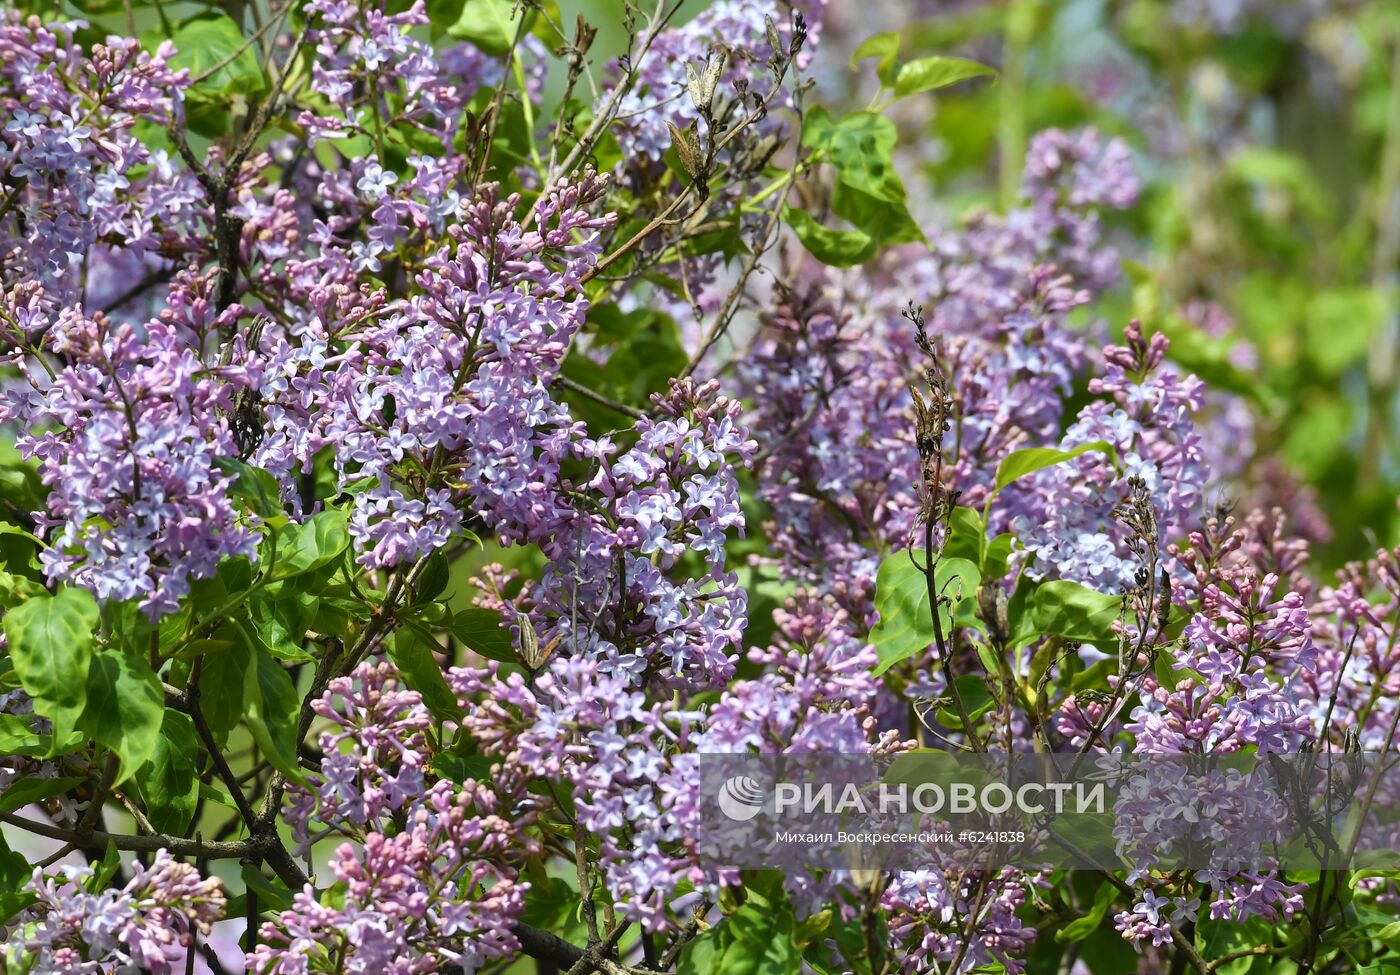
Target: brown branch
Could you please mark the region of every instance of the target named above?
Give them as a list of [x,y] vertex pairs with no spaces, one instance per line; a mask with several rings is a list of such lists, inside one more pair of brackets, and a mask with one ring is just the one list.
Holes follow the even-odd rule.
[[588,387],[566,377],[561,374],[554,379],[552,384],[581,396],[607,408],[636,420],[640,420],[646,416],[645,412],[605,396]]
[[270,840],[275,841],[276,837],[252,836],[244,840],[225,842],[206,842],[163,834],[141,835],[115,834],[99,830],[88,831],[85,835],[78,830],[29,820],[11,813],[0,813],[0,821],[39,836],[62,841],[77,849],[90,850],[104,850],[110,844],[120,851],[153,852],[164,849],[173,855],[214,859],[241,859],[264,854]]

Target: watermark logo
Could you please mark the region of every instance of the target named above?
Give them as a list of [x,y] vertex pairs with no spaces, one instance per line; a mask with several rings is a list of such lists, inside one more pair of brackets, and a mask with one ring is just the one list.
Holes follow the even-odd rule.
[[757,816],[763,809],[767,796],[762,786],[752,777],[743,774],[730,777],[722,785],[718,793],[718,804],[722,812],[732,820],[739,822],[747,822]]

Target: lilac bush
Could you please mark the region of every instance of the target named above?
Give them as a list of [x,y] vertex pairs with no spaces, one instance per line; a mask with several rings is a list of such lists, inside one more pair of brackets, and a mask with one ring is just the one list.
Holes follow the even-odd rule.
[[[1305,870],[1268,843],[1298,806],[1232,770],[1222,786],[1204,770],[1217,760],[1358,762],[1397,750],[1400,598],[1391,423],[1396,206],[1400,133],[1393,22],[1377,3],[1275,16],[1265,5],[985,5],[853,12],[826,0],[570,9],[544,2],[82,3],[70,12],[21,2],[0,13],[0,462],[0,972],[540,973],[1383,972],[1394,966],[1395,872],[1354,870],[1355,839]],[[1108,860],[1067,869],[1035,862],[779,863],[741,870],[702,842],[714,823],[705,762],[758,756],[802,768],[827,755],[892,769],[908,758],[1056,756],[1077,770],[1132,758],[1148,769],[1111,808]],[[1302,97],[1273,73],[1286,57],[1308,67],[1309,96],[1354,104],[1356,154],[1328,172],[1376,171],[1376,205],[1339,234],[1341,257],[1308,249],[1334,210],[1311,165],[1254,131]],[[1382,808],[1400,791],[1385,784],[1342,797]],[[1177,860],[1203,843],[1222,852],[1207,864]],[[1133,128],[1139,107],[1168,121]]]

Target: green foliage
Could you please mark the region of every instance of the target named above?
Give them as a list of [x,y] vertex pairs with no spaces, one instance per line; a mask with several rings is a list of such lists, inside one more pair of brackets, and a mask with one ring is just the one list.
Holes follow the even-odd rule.
[[872,58],[877,59],[877,74],[882,82],[886,82],[891,73],[901,42],[900,35],[895,32],[882,32],[869,37],[860,43],[852,54],[849,62],[851,70],[857,70],[860,61]]
[[996,72],[987,66],[963,58],[939,56],[933,56],[918,59],[902,65],[895,76],[893,88],[896,99],[914,94],[943,88],[976,77],[996,77]]
[[300,698],[286,670],[270,655],[264,652],[253,652],[244,676],[243,708],[248,729],[268,760],[280,771],[296,782],[304,779],[298,763],[296,733],[300,709]]
[[814,108],[809,114],[803,136],[803,145],[812,151],[812,159],[832,165],[837,180],[831,199],[831,212],[848,222],[854,229],[847,230],[828,228],[806,211],[788,206],[783,215],[806,248],[823,263],[844,267],[859,264],[871,258],[881,246],[920,240],[924,237],[907,210],[905,186],[894,165],[893,150],[899,137],[892,121],[883,115],[869,111],[855,112],[835,121],[822,109]]
[[503,626],[500,614],[492,609],[470,608],[458,611],[453,614],[450,630],[453,636],[469,649],[489,659],[512,663],[517,659],[514,644],[509,631]]
[[1078,583],[1062,580],[1042,582],[1034,588],[1030,601],[1031,620],[1035,633],[1058,636],[1064,639],[1094,644],[1116,644],[1113,628],[1122,611],[1122,601],[1120,597],[1099,592]]
[[110,749],[119,758],[119,770],[114,784],[124,782],[151,757],[156,748],[164,716],[164,696],[160,681],[145,658],[107,650],[92,655],[87,677],[86,705],[77,724],[78,729],[94,740]]
[[[926,573],[921,566],[925,553],[899,551],[885,558],[878,569],[875,605],[881,619],[870,632],[870,641],[881,660],[874,673],[881,674],[900,662],[926,650],[936,642]],[[957,606],[965,600],[971,602],[981,579],[976,563],[962,558],[941,558],[934,569],[935,586],[940,599],[938,611],[943,633],[949,635]]]
[[158,831],[174,835],[183,835],[193,820],[199,797],[199,744],[191,717],[180,711],[166,707],[154,749],[148,763],[140,771],[138,780],[147,811],[147,818]]
[[248,95],[266,91],[268,83],[255,50],[232,19],[224,13],[203,13],[179,24],[169,35],[178,50],[171,62],[172,67],[187,69],[192,78],[200,79],[193,89],[194,96],[214,97],[235,94]]
[[438,721],[451,721],[461,719],[461,710],[443,675],[442,668],[433,654],[438,648],[430,633],[417,624],[410,624],[396,632],[389,644],[388,653],[407,685],[421,694],[425,705]]
[[[529,17],[529,8],[522,7],[507,0],[466,0],[461,4],[457,19],[445,28],[450,37],[470,42],[488,54],[501,55],[510,50],[521,27],[520,16]],[[518,16],[512,16],[513,12],[518,12]]]
[[682,975],[796,975],[803,964],[799,944],[816,936],[811,925],[799,930],[792,909],[781,892],[761,884],[746,888],[747,901],[725,916],[717,926],[690,944],[682,957],[678,972]]
[[93,654],[92,635],[99,621],[96,600],[85,590],[66,587],[53,596],[46,594],[34,596],[5,614],[3,625],[16,671],[25,690],[35,700],[35,711],[52,720],[56,737],[62,737],[74,728],[87,702],[88,673]]
[[1030,448],[1014,451],[999,462],[995,476],[995,488],[999,491],[1015,481],[1038,471],[1073,459],[1089,452],[1098,452],[1106,454],[1112,463],[1117,464],[1115,449],[1105,441],[1099,440],[1077,446],[1068,450],[1049,448]]
[[1113,884],[1105,881],[1100,883],[1092,904],[1087,912],[1064,926],[1055,932],[1055,941],[1062,943],[1070,943],[1083,941],[1098,930],[1114,899],[1117,892]]
[[278,534],[276,571],[279,578],[312,572],[334,563],[349,546],[346,511],[339,509],[328,509],[315,515],[302,524],[288,523]]

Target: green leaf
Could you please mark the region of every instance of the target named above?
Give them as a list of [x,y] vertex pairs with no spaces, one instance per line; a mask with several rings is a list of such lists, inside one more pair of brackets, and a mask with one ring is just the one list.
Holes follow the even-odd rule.
[[191,718],[183,712],[166,708],[158,740],[150,760],[138,773],[138,783],[147,807],[147,815],[151,823],[159,832],[183,836],[196,811],[199,795],[198,764],[199,745]]
[[[1217,959],[1262,944],[1273,944],[1274,928],[1257,916],[1241,923],[1232,920],[1203,918],[1198,924],[1196,930],[1196,943],[1205,959]],[[1250,955],[1223,963],[1214,970],[1222,975],[1244,975],[1251,970],[1256,959]]]
[[[249,640],[250,646],[261,646],[278,659],[287,662],[307,662],[315,658],[303,648],[302,643],[310,620],[314,615],[316,599],[301,593],[291,593],[286,597],[276,600],[261,595],[250,600],[248,605],[249,617],[256,635],[255,639],[245,632],[244,637]],[[242,621],[233,621],[236,628],[243,629]]]
[[1349,367],[1365,360],[1372,337],[1383,325],[1387,314],[1384,300],[1379,292],[1367,287],[1330,288],[1316,293],[1309,302],[1305,319],[1306,346],[1309,356],[1327,376],[1337,376]]
[[837,266],[849,266],[868,260],[880,245],[920,240],[924,237],[905,206],[906,190],[892,160],[898,136],[893,122],[878,113],[860,110],[835,121],[819,107],[810,113],[803,134],[803,143],[834,168],[838,180],[832,195],[832,212],[852,224],[853,230],[837,230],[822,225],[809,214],[789,207],[784,217],[810,252],[823,262]]
[[814,108],[809,114],[802,141],[805,146],[825,152],[827,161],[834,165],[840,182],[884,202],[898,203],[905,199],[905,189],[893,163],[893,150],[898,140],[898,133],[893,121],[883,115],[867,111],[853,112],[835,123],[821,108]]
[[436,645],[430,634],[410,625],[398,630],[389,644],[388,654],[409,687],[418,692],[432,716],[440,721],[456,721],[462,717],[462,712],[453,693],[447,684],[433,650]]
[[247,675],[250,670],[254,649],[243,635],[230,626],[215,632],[232,636],[228,649],[206,656],[199,680],[201,710],[211,730],[217,734],[226,734],[238,725],[243,713]]
[[1071,460],[1091,451],[1104,453],[1116,466],[1118,462],[1115,449],[1107,441],[1099,440],[1072,447],[1069,451],[1050,448],[1031,448],[1014,451],[1003,459],[998,465],[995,478],[995,487],[998,492],[1014,481],[1040,470]]
[[988,76],[995,78],[997,73],[994,69],[973,61],[956,57],[932,56],[905,63],[899,69],[895,79],[894,92],[896,98],[903,98],[913,94],[942,88],[971,78]]
[[883,82],[886,76],[898,53],[901,41],[900,35],[895,32],[883,32],[872,35],[860,43],[851,56],[849,63],[851,70],[856,70],[859,62],[872,58],[878,58],[877,73]]
[[745,903],[726,919],[723,946],[716,956],[710,971],[716,975],[793,975],[800,970],[801,960],[791,938],[793,925],[790,908],[762,907],[754,903]]
[[99,622],[98,608],[91,594],[81,588],[65,588],[56,595],[35,596],[5,614],[3,626],[16,671],[25,690],[35,700],[35,711],[52,720],[56,737],[62,738],[72,731],[86,703],[87,677],[92,654],[92,635]]
[[1089,937],[1101,924],[1115,896],[1116,888],[1108,882],[1102,882],[1098,888],[1092,906],[1085,915],[1070,922],[1055,933],[1055,940],[1060,943],[1080,942]]
[[0,834],[0,924],[7,923],[15,914],[37,901],[37,896],[31,892],[20,892],[32,876],[32,870],[28,858],[12,850]]
[[[974,722],[979,718],[991,711],[995,704],[984,679],[976,674],[964,674],[955,678],[955,684],[964,708],[967,712],[969,721]],[[962,727],[962,721],[955,704],[944,708],[937,709],[936,716],[939,723],[949,728],[958,729]]]
[[500,614],[494,610],[479,608],[469,608],[455,612],[450,629],[453,636],[469,649],[487,658],[503,662],[518,662],[510,631],[503,626]]
[[116,783],[124,782],[151,758],[160,737],[165,708],[163,692],[160,681],[144,657],[105,651],[93,656],[87,677],[87,704],[78,723],[78,728],[117,755],[120,764]]
[[437,599],[446,590],[450,576],[450,567],[446,556],[441,549],[435,549],[429,556],[418,579],[414,597],[414,603],[426,603]]
[[316,570],[336,561],[349,545],[350,540],[347,528],[348,515],[344,510],[332,508],[319,513],[301,525],[292,524],[283,529],[278,536],[276,576],[282,578]]
[[807,250],[822,263],[836,267],[849,267],[863,263],[874,256],[878,244],[867,234],[858,230],[834,230],[819,223],[807,212],[788,206],[784,211],[784,218]]
[[116,876],[121,867],[120,853],[109,838],[102,859],[97,865],[93,874],[86,879],[85,886],[89,893],[97,894],[104,890]]
[[586,936],[584,921],[577,915],[580,899],[576,888],[561,877],[549,877],[541,881],[531,880],[530,888],[525,895],[525,907],[520,920],[538,928],[549,931],[571,941],[582,941]]
[[[913,559],[923,559],[924,553],[899,551],[883,560],[878,570],[875,602],[880,619],[869,635],[880,659],[874,674],[882,674],[897,663],[926,650],[935,640],[926,576]],[[951,600],[950,604],[939,605],[940,621],[946,636],[952,629],[952,615],[962,598],[973,599],[981,578],[976,565],[967,559],[944,557],[935,567],[935,582],[939,593]]]
[[263,518],[272,518],[284,515],[279,488],[276,480],[270,473],[235,458],[217,458],[215,464],[221,470],[235,479],[227,491],[231,497],[240,498],[247,502],[251,511]]
[[186,68],[193,79],[217,67],[210,76],[195,86],[195,91],[218,95],[249,94],[265,91],[269,85],[258,60],[254,45],[249,44],[234,21],[223,13],[202,14],[179,25],[171,36],[178,52],[169,62],[174,69]]
[[1120,616],[1122,601],[1121,597],[1101,593],[1075,582],[1064,580],[1055,580],[1042,583],[1036,588],[1031,598],[1031,618],[1038,633],[1059,636],[1068,640],[1097,644],[1117,642],[1112,627]]
[[834,916],[832,909],[828,908],[811,915],[798,923],[793,933],[793,942],[800,950],[823,936],[831,925]]
[[86,782],[86,777],[39,778],[26,777],[18,780],[0,795],[0,812],[12,813],[32,804],[65,792]]
[[268,879],[259,868],[249,864],[243,864],[240,874],[247,889],[255,891],[259,897],[259,911],[280,911],[290,907],[294,896],[285,885]]
[[488,55],[505,55],[512,47],[519,25],[512,17],[513,0],[466,0],[456,21],[447,28],[447,33],[454,38],[469,41]]
[[977,563],[981,560],[982,548],[985,543],[985,524],[977,511],[966,507],[955,507],[950,515],[950,533],[943,549],[943,557],[958,557]]
[[265,652],[253,654],[245,677],[244,694],[247,726],[267,759],[278,769],[296,781],[304,781],[304,776],[298,764],[296,734],[299,711],[299,700],[289,675],[277,660]]
[[42,756],[47,752],[49,736],[36,734],[31,726],[34,717],[9,714],[0,714],[0,754],[12,755]]
[[1003,533],[988,541],[980,568],[983,578],[988,579],[1002,578],[1007,574],[1010,558],[1015,540],[1014,536],[1008,533]]
[[13,535],[32,542],[43,549],[44,545],[43,540],[27,530],[17,525],[0,522],[0,535]]
[[228,793],[221,787],[213,784],[200,782],[198,786],[198,795],[205,800],[214,802],[234,811],[238,810],[237,804]]
[[459,783],[470,781],[489,781],[489,775],[493,760],[488,756],[478,754],[461,755],[450,752],[440,752],[432,758],[432,770],[440,776]]

